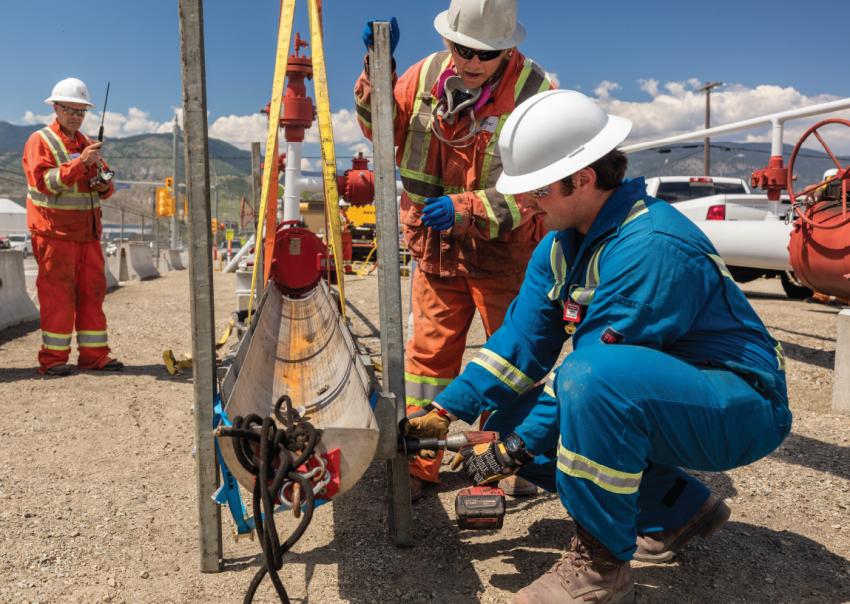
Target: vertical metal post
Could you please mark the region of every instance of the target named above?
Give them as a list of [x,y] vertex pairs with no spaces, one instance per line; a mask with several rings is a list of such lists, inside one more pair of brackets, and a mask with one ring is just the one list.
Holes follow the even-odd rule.
[[219,217],[219,190],[218,181],[216,177],[216,183],[214,191],[214,214],[216,222],[216,229],[214,233],[213,240],[213,245],[216,252],[217,255],[218,243],[218,234],[220,226]]
[[178,220],[179,206],[178,165],[178,142],[179,128],[177,120],[177,116],[175,113],[173,125],[173,195],[175,204],[174,209],[174,214],[171,218],[171,234],[170,249],[179,249],[179,224]]
[[832,408],[832,412],[850,414],[850,309],[843,309],[837,316],[838,325],[836,343],[836,351],[834,364]]
[[120,211],[120,239],[123,245],[125,237],[124,230],[125,232],[125,211],[123,206]]
[[264,270],[263,261],[264,237],[262,233],[257,233],[257,222],[259,215],[259,211],[262,188],[262,171],[260,167],[260,142],[252,142],[251,147],[252,194],[255,218],[254,222],[255,244],[255,264],[257,264],[258,277],[257,281],[255,294],[256,298],[254,307],[258,304],[263,292],[263,280]]
[[383,390],[393,396],[381,398],[376,409],[381,439],[379,450],[387,460],[389,531],[395,543],[402,546],[412,546],[412,513],[408,459],[396,450],[399,422],[406,416],[404,377],[404,346],[399,257],[399,230],[392,118],[393,100],[389,22],[374,22],[374,47],[370,52],[370,77],[372,88],[371,106],[372,112],[377,219],[381,349],[383,365],[382,378]]
[[151,207],[152,215],[154,244],[155,254],[155,258],[154,260],[156,268],[159,269],[159,258],[160,254],[159,245],[159,230],[158,228],[159,224],[156,205],[156,187],[153,187],[151,194]]
[[211,498],[218,485],[218,475],[212,433],[213,402],[215,393],[214,309],[210,222],[211,218],[203,21],[203,0],[179,0],[181,62],[183,89],[183,109],[185,136],[185,163],[190,214],[189,219],[189,274],[191,290],[190,301],[192,324],[192,337],[195,435],[200,551],[200,571],[205,572],[217,572],[221,570],[222,545],[220,509]]
[[[708,82],[698,90],[705,93],[705,129],[710,129],[710,95],[713,88],[723,85],[723,82]],[[704,147],[703,168],[704,176],[710,176],[710,137],[704,137]]]

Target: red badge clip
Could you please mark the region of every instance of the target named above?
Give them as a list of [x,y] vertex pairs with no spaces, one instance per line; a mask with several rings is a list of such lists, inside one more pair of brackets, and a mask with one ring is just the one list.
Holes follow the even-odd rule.
[[584,310],[583,306],[569,299],[564,307],[563,320],[569,322],[577,324],[581,322],[583,318]]

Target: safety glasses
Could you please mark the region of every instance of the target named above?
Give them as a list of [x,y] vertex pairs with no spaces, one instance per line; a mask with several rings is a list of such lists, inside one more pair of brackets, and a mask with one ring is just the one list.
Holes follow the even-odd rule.
[[60,103],[55,103],[53,104],[61,108],[63,112],[71,116],[83,117],[87,114],[87,109],[77,109],[69,107]]
[[485,62],[491,61],[496,59],[502,54],[503,50],[485,50],[473,49],[453,42],[453,46],[458,55],[465,60],[471,60],[474,56],[478,57],[480,61]]
[[535,199],[541,199],[546,197],[550,195],[551,191],[551,186],[547,186],[541,188],[535,189],[528,192],[527,195]]

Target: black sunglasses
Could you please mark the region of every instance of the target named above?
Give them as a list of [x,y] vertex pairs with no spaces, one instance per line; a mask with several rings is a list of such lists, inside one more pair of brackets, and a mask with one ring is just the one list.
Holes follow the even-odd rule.
[[479,60],[483,62],[486,62],[494,60],[502,54],[503,50],[482,50],[470,48],[453,42],[453,46],[458,55],[465,60],[471,60],[474,56],[478,56]]

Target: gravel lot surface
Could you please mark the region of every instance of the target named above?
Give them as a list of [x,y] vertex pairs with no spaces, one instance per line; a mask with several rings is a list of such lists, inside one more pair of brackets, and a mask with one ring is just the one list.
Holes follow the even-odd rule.
[[[0,333],[0,541],[0,602],[240,602],[258,563],[259,543],[245,539],[234,541],[229,517],[224,522],[224,572],[200,574],[198,558],[191,377],[169,377],[161,363],[161,351],[172,347],[177,355],[190,350],[188,274],[181,271],[150,282],[128,284],[106,297],[113,353],[129,365],[124,374],[80,374],[65,378],[38,378],[35,368],[40,335],[36,325],[19,326]],[[786,300],[776,280],[743,285],[760,316],[786,349],[794,431],[777,452],[747,468],[704,476],[714,489],[728,498],[734,514],[727,527],[709,541],[693,543],[672,565],[634,564],[639,602],[850,602],[850,417],[830,413],[837,308]],[[454,492],[464,482],[446,469],[440,493],[414,505],[416,546],[399,550],[387,540],[383,465],[375,463],[354,490],[317,510],[311,527],[286,559],[282,575],[294,602],[504,602],[556,561],[572,534],[572,523],[554,494],[510,501],[504,529],[496,533],[457,532],[454,521]],[[372,276],[347,281],[353,331],[373,354],[378,354],[377,278]],[[223,329],[235,304],[233,275],[214,275],[218,327]],[[483,333],[477,319],[470,337],[470,351],[483,342]],[[277,602],[267,582],[255,601]]]

